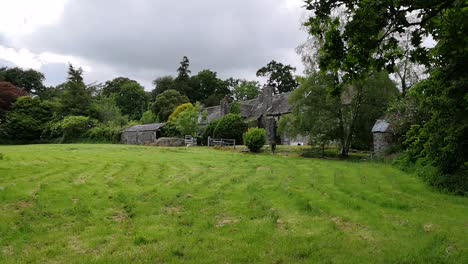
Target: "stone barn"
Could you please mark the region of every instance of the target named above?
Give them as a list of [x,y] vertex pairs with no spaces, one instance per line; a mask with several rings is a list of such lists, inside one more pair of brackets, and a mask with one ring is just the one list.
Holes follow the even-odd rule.
[[127,129],[122,132],[121,141],[124,144],[143,145],[147,144],[156,143],[157,139],[161,137],[161,129],[164,127],[165,123],[157,123],[153,124],[140,125],[134,126]]
[[392,146],[393,142],[394,133],[390,123],[384,120],[377,120],[375,124],[372,129],[373,137],[374,155],[377,156],[382,156],[388,148]]

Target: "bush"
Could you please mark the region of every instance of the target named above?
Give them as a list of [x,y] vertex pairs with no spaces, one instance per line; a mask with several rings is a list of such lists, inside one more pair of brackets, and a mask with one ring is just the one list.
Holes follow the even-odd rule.
[[213,137],[214,135],[214,131],[216,128],[219,122],[219,120],[216,120],[209,123],[204,132],[202,136],[202,142],[204,145],[208,145],[208,137]]
[[81,116],[66,116],[60,123],[59,127],[62,133],[63,137],[63,141],[68,141],[82,138],[87,131],[94,126],[93,122],[89,117]]
[[88,139],[95,142],[99,142],[118,143],[120,142],[122,131],[123,130],[120,126],[106,125],[99,125],[101,126],[94,127],[87,131],[85,136]]
[[181,113],[189,109],[194,109],[194,106],[190,103],[186,103],[178,106],[177,107],[171,115],[170,115],[168,120],[171,122],[174,122]]
[[158,123],[158,118],[152,111],[148,110],[149,111],[144,112],[141,119],[140,120],[141,123],[145,124]]
[[213,134],[215,138],[222,139],[236,139],[236,144],[241,145],[243,141],[242,140],[243,135],[247,130],[247,124],[243,122],[243,121],[240,115],[232,114],[228,114],[221,119],[215,129]]
[[243,136],[244,144],[248,147],[251,152],[258,152],[262,149],[266,142],[266,133],[265,129],[257,128],[250,128]]

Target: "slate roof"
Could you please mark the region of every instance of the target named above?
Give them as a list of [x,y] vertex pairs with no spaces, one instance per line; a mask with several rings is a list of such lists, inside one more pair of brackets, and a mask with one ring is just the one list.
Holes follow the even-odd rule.
[[159,130],[166,125],[164,124],[166,123],[153,123],[155,124],[151,124],[139,125],[131,127],[123,131],[126,132],[136,132],[151,131],[155,131]]
[[[291,113],[292,107],[288,101],[291,92],[282,94],[276,95],[271,96],[271,105],[267,110],[267,102],[261,102],[260,97],[253,99],[239,102],[240,106],[240,113],[242,117],[248,120],[254,120],[258,119],[261,115],[274,116],[281,115]],[[202,123],[206,124],[218,119],[222,118],[221,112],[221,108],[222,107],[218,106],[210,107],[204,109],[207,111],[207,119]]]
[[372,129],[372,133],[392,133],[393,131],[391,127],[390,123],[384,120],[377,120],[375,124]]

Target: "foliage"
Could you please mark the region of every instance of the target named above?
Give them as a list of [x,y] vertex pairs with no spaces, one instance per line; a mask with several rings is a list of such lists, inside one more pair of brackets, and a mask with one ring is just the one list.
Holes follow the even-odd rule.
[[215,121],[210,122],[205,129],[202,136],[202,144],[207,145],[208,145],[208,137],[214,138],[214,132],[217,126],[218,126],[219,120],[213,120]]
[[189,99],[185,95],[181,95],[178,91],[174,90],[167,90],[161,94],[156,97],[156,100],[152,106],[153,111],[159,118],[159,120],[164,122],[168,120],[169,116],[173,113],[177,106],[189,102]]
[[169,116],[168,121],[174,121],[183,111],[191,109],[194,109],[194,105],[193,107],[192,103],[185,103],[178,106],[177,106],[173,113]]
[[113,124],[114,123],[110,123],[106,124],[100,124],[96,126],[91,128],[87,131],[86,132],[84,136],[88,139],[93,142],[99,142],[104,143],[102,142],[113,143],[119,143],[121,138],[122,130],[123,130],[121,126]]
[[93,102],[91,106],[91,117],[92,117],[98,120],[102,123],[110,123],[110,122],[122,125],[126,124],[127,122],[126,118],[122,116],[120,109],[117,105],[114,97],[101,97]]
[[29,93],[37,95],[45,88],[43,83],[45,76],[41,73],[32,69],[25,70],[17,67],[11,68],[2,67],[0,70],[0,82],[10,82],[15,86],[20,88]]
[[250,81],[242,80],[240,83],[233,88],[233,98],[238,101],[242,101],[254,99],[259,95],[260,87],[260,86],[259,82],[255,81]]
[[52,120],[55,107],[52,103],[43,101],[38,98],[20,97],[15,103],[11,111],[6,115],[5,122],[1,128],[9,139],[17,143],[37,141],[41,139],[41,136],[45,129],[48,122]]
[[247,124],[243,120],[240,115],[233,114],[229,114],[220,119],[218,124],[213,133],[213,137],[220,139],[235,139],[237,145],[241,145],[243,141],[242,140],[243,135],[247,130]]
[[[14,245],[14,254],[2,254],[2,263],[75,263],[154,263],[156,258],[161,263],[458,263],[465,263],[468,256],[466,229],[468,221],[468,199],[438,193],[428,188],[419,179],[383,163],[347,162],[289,157],[268,154],[248,155],[205,148],[176,149],[148,148],[138,146],[97,144],[93,145],[75,144],[71,145],[52,145],[0,146],[0,151],[6,157],[0,164],[3,173],[0,178],[2,206],[0,205],[2,245]],[[76,250],[74,246],[95,245],[100,244],[89,251]],[[27,241],[48,241],[39,247],[32,247]],[[108,248],[118,250],[118,254],[108,254]],[[35,192],[38,200],[27,200]],[[370,245],[377,245],[379,250],[374,250]]]
[[118,77],[108,81],[104,84],[104,86],[102,90],[102,96],[109,97],[113,95],[114,94],[119,94],[123,86],[130,83],[138,85],[139,84],[135,81],[125,77]]
[[251,152],[260,152],[266,142],[266,133],[265,129],[259,128],[251,128],[243,135],[244,145],[246,145]]
[[58,123],[57,122],[57,127],[62,136],[63,142],[68,142],[79,139],[83,138],[86,132],[94,126],[94,122],[89,117],[83,116],[68,116]]
[[388,104],[397,97],[398,91],[394,83],[390,81],[387,73],[375,73],[364,82],[356,82],[348,84],[336,91],[336,85],[333,76],[319,73],[313,73],[307,78],[302,80],[302,85],[290,96],[290,103],[294,106],[292,115],[282,118],[279,123],[279,129],[281,133],[285,133],[291,136],[302,135],[308,135],[312,141],[323,146],[332,141],[337,141],[342,149],[342,155],[346,157],[351,146],[363,149],[369,149],[372,145],[371,129],[376,119],[383,115]]
[[153,85],[156,87],[151,91],[151,101],[155,101],[157,96],[165,91],[169,90],[173,90],[176,89],[175,85],[175,81],[173,77],[171,76],[165,76],[157,78],[153,81]]
[[227,82],[222,80],[217,77],[217,73],[209,70],[203,70],[196,75],[191,77],[190,82],[191,90],[192,92],[190,94],[186,94],[192,102],[198,101],[208,107],[210,106],[219,105],[220,100],[222,99],[230,93]]
[[141,123],[146,124],[157,123],[159,122],[158,118],[152,111],[148,110],[149,111],[144,112],[141,119],[140,120]]
[[267,85],[273,87],[275,94],[280,94],[292,91],[299,85],[294,78],[293,73],[296,69],[288,65],[284,65],[280,63],[273,60],[265,66],[261,68],[257,71],[257,76],[268,77]]
[[[319,58],[321,69],[335,72],[342,71],[344,78],[359,79],[369,71],[384,68],[391,72],[396,68],[396,62],[404,56],[399,47],[402,41],[399,37],[400,34],[410,34],[412,47],[409,58],[413,61],[427,65],[430,70],[430,78],[414,89],[418,99],[418,111],[428,114],[427,121],[417,124],[406,133],[407,156],[410,161],[427,168],[435,167],[438,182],[445,182],[443,189],[454,190],[467,185],[456,183],[452,180],[462,174],[467,179],[466,166],[468,158],[467,144],[468,130],[468,90],[466,89],[468,77],[466,70],[468,36],[459,33],[468,31],[468,3],[464,1],[389,1],[344,1],[340,0],[326,1],[322,0],[318,1],[308,0],[306,6],[312,13],[306,24],[311,34],[325,41],[321,49]],[[424,38],[429,35],[434,38],[436,45],[431,48],[423,46]],[[346,15],[340,20],[335,14],[341,8]],[[411,14],[418,14],[415,19]]]
[[19,97],[28,95],[25,91],[20,88],[19,88],[8,82],[0,82],[0,116],[6,113],[10,110],[14,103]]
[[241,114],[241,106],[239,102],[234,102],[230,104],[229,113],[234,114]]
[[199,103],[194,106],[190,104],[185,107],[178,107],[174,113],[169,117],[170,122],[174,123],[177,130],[183,135],[189,135],[196,136],[198,128],[198,121],[201,111],[201,107]]
[[64,91],[61,97],[62,110],[61,111],[63,116],[70,115],[85,115],[85,116],[89,114],[92,100],[92,91],[86,87],[83,81],[82,74],[83,72],[81,68],[77,69],[74,68],[73,65],[69,64],[68,77],[67,76],[68,81],[64,85]]
[[122,85],[118,93],[114,94],[117,105],[121,110],[123,115],[128,115],[130,120],[139,120],[144,112],[147,110],[148,99],[143,87],[136,82],[130,82]]

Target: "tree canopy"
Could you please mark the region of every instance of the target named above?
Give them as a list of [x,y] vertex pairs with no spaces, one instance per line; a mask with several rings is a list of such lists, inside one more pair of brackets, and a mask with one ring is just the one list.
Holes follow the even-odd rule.
[[273,60],[265,66],[261,68],[257,71],[257,76],[268,77],[267,85],[273,87],[276,94],[279,94],[292,91],[299,85],[294,78],[293,73],[296,69],[289,65],[285,65],[279,62]]

